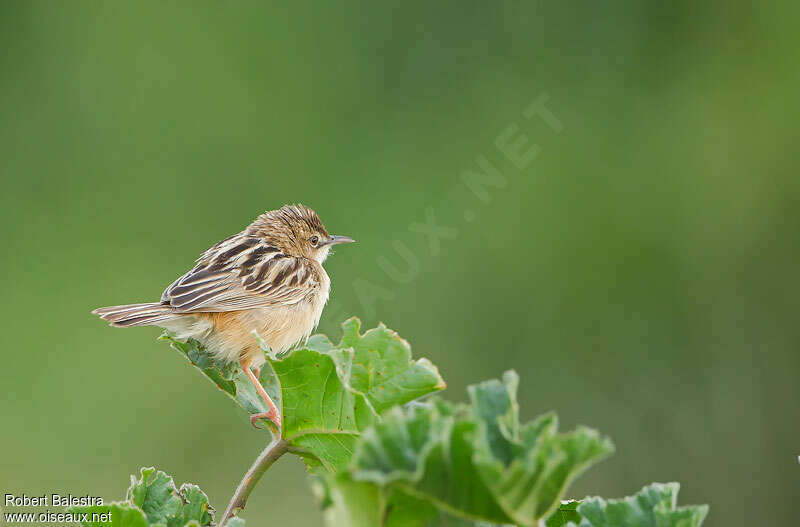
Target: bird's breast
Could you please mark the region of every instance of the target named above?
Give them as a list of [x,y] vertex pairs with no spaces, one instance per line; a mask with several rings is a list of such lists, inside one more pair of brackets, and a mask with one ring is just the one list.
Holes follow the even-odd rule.
[[273,352],[285,352],[299,342],[307,339],[318,324],[324,307],[328,300],[330,289],[330,281],[327,274],[323,271],[319,288],[306,299],[295,304],[271,306],[252,310],[247,314],[251,317],[250,323]]
[[279,304],[232,312],[212,313],[201,313],[194,315],[209,321],[208,331],[199,337],[214,354],[227,361],[239,360],[244,357],[250,358],[255,366],[263,363],[264,357],[255,340],[253,332],[257,333],[271,351],[279,353],[289,350],[298,343],[308,338],[318,323],[330,292],[330,280],[324,270],[319,274],[320,282],[319,287],[302,300],[293,304]]

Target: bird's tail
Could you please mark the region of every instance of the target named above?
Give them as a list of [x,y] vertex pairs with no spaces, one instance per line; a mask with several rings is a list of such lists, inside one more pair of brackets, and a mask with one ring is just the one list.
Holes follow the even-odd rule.
[[95,309],[92,313],[97,315],[109,322],[111,326],[118,327],[128,327],[152,325],[161,325],[166,321],[174,319],[180,315],[174,312],[170,306],[159,303],[142,303],[135,304],[112,306]]

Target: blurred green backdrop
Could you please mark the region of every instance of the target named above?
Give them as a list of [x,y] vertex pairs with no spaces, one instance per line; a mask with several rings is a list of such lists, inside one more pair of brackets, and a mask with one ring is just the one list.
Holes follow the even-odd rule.
[[[514,367],[520,372],[523,418],[558,409],[564,428],[586,423],[613,437],[619,452],[581,478],[570,494],[627,495],[652,481],[681,481],[681,503],[711,503],[708,526],[791,525],[800,495],[800,401],[796,271],[800,197],[798,4],[720,2],[436,2],[303,4],[247,2],[4,2],[0,4],[0,222],[3,226],[2,301],[0,492],[123,495],[128,474],[149,463],[203,487],[220,510],[264,440],[230,402],[157,338],[157,329],[113,330],[88,313],[96,306],[152,300],[211,243],[239,230],[263,210],[299,200],[317,209],[330,230],[358,239],[329,260],[334,299],[319,328],[338,339],[338,323],[348,314],[360,315],[368,328],[383,320],[439,366],[449,383],[447,398],[464,399],[464,386]],[[256,525],[312,526],[321,523],[299,461],[282,460],[256,491],[244,515]],[[459,177],[483,154],[508,180],[503,188],[488,187],[489,204],[466,190]],[[541,152],[525,170],[516,169],[493,145],[499,134],[515,127]],[[564,130],[557,134],[540,119],[525,119],[522,110],[544,92]],[[408,226],[426,221],[426,211],[452,230],[435,255],[427,237]],[[369,286],[381,297],[373,302],[358,298]],[[410,269],[402,246],[414,253]]]

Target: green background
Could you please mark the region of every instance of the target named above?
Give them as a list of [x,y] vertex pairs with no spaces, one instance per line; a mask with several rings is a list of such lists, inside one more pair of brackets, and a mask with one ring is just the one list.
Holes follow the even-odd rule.
[[[334,289],[320,328],[338,340],[340,320],[356,313],[369,328],[382,319],[441,367],[451,399],[465,399],[464,386],[515,367],[520,375],[523,419],[556,408],[565,428],[587,423],[614,438],[619,452],[581,478],[570,494],[627,495],[652,481],[681,481],[681,503],[711,503],[710,526],[795,524],[800,481],[798,280],[800,61],[797,3],[671,2],[436,2],[280,4],[253,2],[8,2],[0,4],[0,220],[2,239],[0,492],[99,494],[108,499],[124,496],[128,474],[152,464],[205,489],[220,510],[265,439],[232,404],[147,328],[115,331],[88,313],[97,306],[152,300],[210,244],[241,229],[262,211],[300,200],[317,210],[330,231],[358,239],[327,261]],[[256,525],[320,525],[301,463],[287,458],[279,463],[255,492],[245,514]],[[489,203],[479,200],[459,179],[483,154],[507,179],[504,188],[488,187]],[[497,150],[494,139],[510,128],[541,149],[529,167],[519,170]],[[437,248],[409,225],[425,222],[427,210],[456,233]],[[523,109],[543,93],[564,129],[557,134],[539,118],[525,119]],[[381,298],[364,298],[367,287]]]

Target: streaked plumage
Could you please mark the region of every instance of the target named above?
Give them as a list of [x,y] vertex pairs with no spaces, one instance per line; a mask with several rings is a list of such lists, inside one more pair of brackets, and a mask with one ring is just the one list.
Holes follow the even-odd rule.
[[202,254],[192,269],[176,280],[163,292],[160,302],[114,306],[96,309],[92,311],[115,327],[154,325],[168,329],[181,339],[193,338],[202,342],[210,352],[225,361],[238,360],[247,373],[251,366],[258,369],[266,360],[253,336],[254,330],[275,353],[285,351],[308,337],[318,323],[330,290],[330,280],[322,265],[333,244],[353,241],[348,238],[329,235],[316,213],[303,205],[292,205],[264,213],[243,231],[220,241]]

